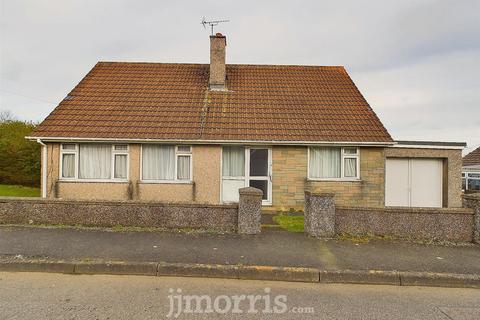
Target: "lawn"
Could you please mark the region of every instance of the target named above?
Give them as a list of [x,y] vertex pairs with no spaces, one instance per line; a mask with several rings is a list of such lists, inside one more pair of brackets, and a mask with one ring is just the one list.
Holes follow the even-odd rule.
[[273,217],[274,221],[280,225],[280,227],[290,232],[304,232],[304,217],[302,216],[279,215],[278,215],[277,215]]
[[27,187],[23,186],[13,185],[4,185],[0,184],[0,196],[21,197],[39,197],[40,195],[40,189],[38,188]]

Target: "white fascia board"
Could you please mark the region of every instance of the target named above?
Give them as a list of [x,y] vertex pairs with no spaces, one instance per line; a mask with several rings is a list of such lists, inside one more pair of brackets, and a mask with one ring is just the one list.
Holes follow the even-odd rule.
[[398,148],[402,148],[421,149],[437,149],[462,150],[465,148],[462,146],[454,145],[448,146],[450,145],[433,145],[435,144],[429,145],[424,145],[404,144],[400,144],[396,144],[391,146],[391,147]]
[[45,142],[100,142],[133,143],[154,143],[177,144],[190,144],[194,145],[217,144],[229,145],[233,144],[250,145],[294,145],[315,146],[320,145],[359,146],[386,147],[393,146],[396,142],[364,142],[342,141],[337,141],[333,142],[329,141],[266,141],[244,140],[204,140],[160,139],[140,139],[118,138],[92,138],[70,137],[33,137],[27,136],[26,139],[31,140],[40,139]]

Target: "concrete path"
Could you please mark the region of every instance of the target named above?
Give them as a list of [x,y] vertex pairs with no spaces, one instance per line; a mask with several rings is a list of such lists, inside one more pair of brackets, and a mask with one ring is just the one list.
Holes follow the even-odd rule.
[[[254,296],[258,295],[270,297],[272,311],[275,305],[274,299],[281,295],[286,298],[285,308],[276,309],[278,313],[270,313],[264,299],[257,300],[252,309],[254,313],[249,313],[250,303],[246,300],[241,301],[235,313],[228,309],[225,302],[213,308],[213,313],[203,313],[206,308],[200,308],[200,313],[190,314],[180,313],[178,319],[387,319],[391,320],[402,319],[448,320],[453,319],[477,319],[480,312],[480,290],[476,289],[351,285],[300,283],[214,279],[163,277],[84,275],[72,275],[29,273],[0,273],[0,318],[7,319],[174,319],[178,309],[178,303],[173,304],[172,313],[169,300],[170,288],[176,296],[179,289],[183,297],[194,295],[205,295],[213,301],[223,295],[222,301],[236,295]],[[215,312],[216,308],[226,314]],[[192,308],[196,308],[196,303],[192,302]],[[185,301],[181,306],[186,307]]]
[[328,241],[309,238],[301,233],[289,233],[282,231],[271,231],[252,236],[172,233],[160,232],[114,232],[110,231],[62,228],[10,227],[2,226],[0,230],[0,257],[14,257],[18,255],[27,258],[79,260],[97,259],[140,262],[151,261],[159,261],[171,263],[188,263],[238,265],[252,265],[317,268],[321,270],[372,270],[433,272],[480,275],[480,245],[455,246],[443,246],[384,241],[374,241],[366,243],[332,240]]

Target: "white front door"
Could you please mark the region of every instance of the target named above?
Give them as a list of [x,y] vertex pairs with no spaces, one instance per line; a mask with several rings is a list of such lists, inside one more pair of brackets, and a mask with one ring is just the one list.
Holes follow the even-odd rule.
[[272,203],[272,195],[271,174],[272,162],[271,149],[264,147],[247,147],[227,146],[222,148],[222,202],[226,203],[233,202],[238,202],[239,198],[238,190],[243,187],[254,187],[263,191],[263,197],[262,204],[267,205]]

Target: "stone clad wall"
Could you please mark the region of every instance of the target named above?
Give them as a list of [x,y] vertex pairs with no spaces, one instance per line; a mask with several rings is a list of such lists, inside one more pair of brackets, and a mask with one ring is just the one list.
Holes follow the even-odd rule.
[[384,148],[360,148],[360,180],[351,182],[347,181],[309,181],[307,184],[308,190],[313,192],[328,193],[333,193],[335,196],[335,205],[352,206],[379,207],[384,206],[385,190],[385,163]]
[[331,193],[335,194],[335,205],[355,205],[371,207],[380,207],[384,205],[385,163],[384,148],[364,147],[360,148],[360,181],[307,181],[308,147],[276,146],[273,149],[273,163],[272,186],[273,204],[272,209],[283,210],[287,210],[291,208],[298,210],[303,210],[305,200],[304,193],[307,190],[312,192]]
[[287,210],[293,208],[297,210],[303,210],[304,202],[304,194],[306,186],[307,168],[307,147],[284,146],[274,146],[272,150],[272,208],[279,210]]

